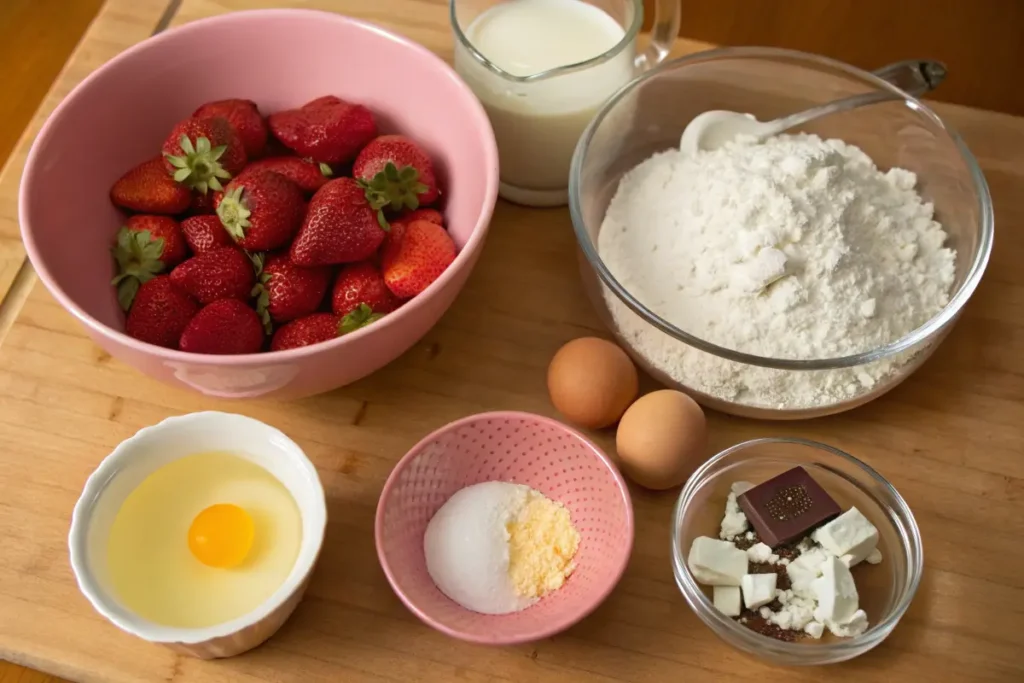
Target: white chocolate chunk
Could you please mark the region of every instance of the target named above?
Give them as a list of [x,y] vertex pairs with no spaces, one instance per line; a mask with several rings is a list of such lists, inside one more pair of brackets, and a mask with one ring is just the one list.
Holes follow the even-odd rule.
[[826,624],[830,632],[837,637],[852,637],[859,636],[867,630],[868,622],[866,613],[862,610],[858,609],[850,616],[841,622],[828,621]]
[[696,580],[704,585],[719,586],[739,586],[743,577],[747,572],[748,564],[746,552],[737,548],[733,543],[702,536],[694,540],[688,556],[688,565]]
[[822,623],[815,621],[809,621],[804,628],[804,632],[806,633],[815,639],[819,639],[822,637],[824,630],[824,626]]
[[822,567],[822,576],[814,580],[811,587],[818,601],[818,605],[814,612],[814,617],[817,621],[842,623],[849,619],[859,608],[859,597],[853,577],[849,569],[836,557],[829,557]]
[[760,542],[747,549],[748,558],[751,562],[775,564],[779,559],[778,555],[774,554],[769,546]]
[[741,584],[745,607],[753,610],[768,604],[775,599],[777,577],[775,573],[747,574],[742,577]]
[[713,586],[713,602],[715,607],[724,615],[730,617],[735,617],[740,615],[741,611],[741,588],[734,586]]
[[853,507],[830,522],[815,531],[812,537],[824,548],[837,557],[851,556],[848,566],[853,566],[866,559],[871,552],[876,548],[879,538],[878,530],[857,508]]
[[812,582],[822,574],[822,566],[830,555],[819,548],[813,548],[804,552],[786,567],[792,586],[793,593],[805,597],[813,597],[811,586]]

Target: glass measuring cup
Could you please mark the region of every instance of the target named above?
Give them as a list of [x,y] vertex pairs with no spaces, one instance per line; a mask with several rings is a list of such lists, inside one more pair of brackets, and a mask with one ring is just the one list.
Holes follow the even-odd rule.
[[[532,207],[566,205],[570,162],[580,134],[606,99],[638,73],[664,60],[680,28],[680,0],[657,0],[650,45],[638,54],[637,37],[643,22],[643,0],[450,0],[450,17],[455,39],[454,63],[457,72],[475,93],[489,114],[499,149],[502,198]],[[499,23],[520,21],[526,11],[536,26],[537,17],[551,17],[554,22],[527,38],[532,63],[542,63],[604,43],[608,46],[589,58],[532,72],[530,66],[496,58],[504,42],[515,39],[513,26]],[[587,34],[591,27],[602,35]],[[519,17],[509,19],[511,8]]]

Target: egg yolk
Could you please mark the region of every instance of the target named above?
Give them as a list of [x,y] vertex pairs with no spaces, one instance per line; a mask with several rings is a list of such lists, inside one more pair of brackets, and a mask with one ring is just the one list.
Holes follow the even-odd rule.
[[250,516],[243,508],[233,504],[215,504],[204,509],[194,519],[188,532],[188,546],[194,557],[207,566],[218,568],[232,568],[242,563],[250,551],[254,536],[254,525]]

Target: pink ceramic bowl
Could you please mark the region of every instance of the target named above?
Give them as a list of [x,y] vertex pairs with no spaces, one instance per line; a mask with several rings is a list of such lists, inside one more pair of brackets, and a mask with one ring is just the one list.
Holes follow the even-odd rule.
[[[493,412],[471,416],[449,424],[424,438],[401,459],[387,480],[377,507],[375,530],[377,553],[387,578],[403,603],[426,624],[452,637],[483,644],[504,645],[536,641],[563,631],[588,615],[611,593],[627,566],[634,539],[633,509],[627,486],[613,463],[595,444],[576,431],[552,419],[522,412]],[[562,588],[521,612],[499,616],[479,614],[462,608],[438,590],[427,572],[422,540],[429,520],[451,495],[468,485],[495,480],[524,484],[565,505],[581,538],[575,569]]]
[[[435,324],[462,288],[480,254],[496,200],[498,180],[497,148],[487,117],[472,93],[445,62],[424,48],[373,25],[334,14],[301,10],[265,10],[227,14],[170,30],[134,46],[90,75],[60,104],[43,127],[29,155],[19,196],[22,237],[34,268],[53,296],[84,325],[90,336],[111,355],[159,380],[217,397],[240,398],[272,395],[281,399],[309,395],[346,385],[382,367],[407,350]],[[291,107],[330,93],[372,107],[385,131],[400,131],[420,141],[437,162],[446,196],[443,208],[450,233],[461,251],[455,261],[427,290],[394,313],[367,328],[320,345],[282,352],[227,357],[183,353],[139,342],[123,334],[124,319],[109,283],[114,266],[108,250],[122,219],[107,197],[112,183],[130,167],[154,156],[171,127],[205,101],[241,96],[256,101],[264,113]]]

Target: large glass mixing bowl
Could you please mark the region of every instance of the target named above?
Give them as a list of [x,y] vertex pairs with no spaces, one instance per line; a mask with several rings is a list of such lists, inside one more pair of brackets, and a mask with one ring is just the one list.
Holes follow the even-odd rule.
[[[584,132],[575,151],[570,178],[570,211],[580,249],[581,274],[588,294],[601,317],[636,361],[657,380],[685,391],[706,406],[731,414],[771,419],[799,419],[837,413],[862,405],[893,388],[924,363],[949,331],[981,279],[992,248],[994,226],[991,200],[983,174],[965,144],[928,106],[869,73],[834,60],[798,52],[765,48],[731,48],[709,51],[672,61],[648,71],[618,91],[604,106]],[[912,332],[883,346],[843,357],[802,359],[764,357],[727,348],[698,337],[657,315],[618,281],[598,253],[598,235],[621,176],[653,154],[677,146],[687,123],[709,109],[752,113],[762,122],[847,96],[886,89],[898,97],[893,101],[824,117],[798,129],[825,138],[838,138],[862,148],[882,170],[897,166],[918,174],[917,192],[935,207],[935,218],[950,236],[946,245],[956,250],[956,275],[947,306]],[[703,383],[698,370],[709,360],[744,381],[745,375],[763,381],[800,379],[771,373],[823,373],[816,383],[844,387],[827,399],[796,403],[792,400],[766,401],[751,391],[723,392]],[[651,353],[652,343],[638,344],[639,337],[650,340],[656,334],[658,354]]]

